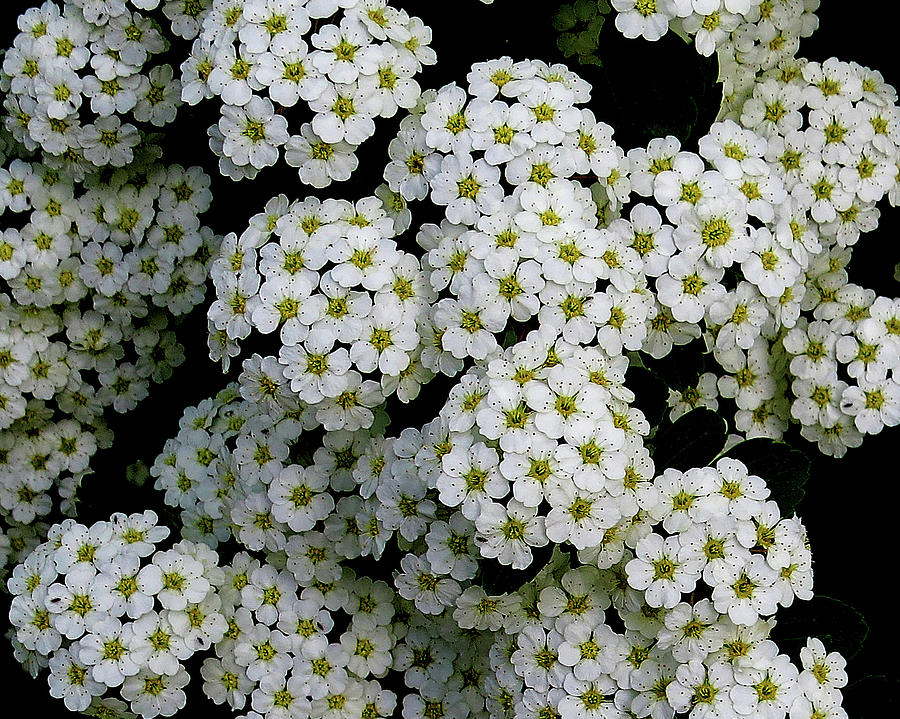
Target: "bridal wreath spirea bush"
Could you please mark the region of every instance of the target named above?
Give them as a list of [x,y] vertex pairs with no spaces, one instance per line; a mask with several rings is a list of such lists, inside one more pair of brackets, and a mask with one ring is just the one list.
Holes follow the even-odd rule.
[[[801,40],[817,26],[815,0],[583,0],[558,10],[556,27],[596,35],[607,12],[625,37],[657,40],[671,28],[719,63],[724,103],[693,149],[671,134],[634,148],[620,147],[588,82],[567,66],[505,56],[473,64],[465,77],[423,91],[415,77],[437,58],[429,26],[383,0],[76,0],[29,9],[3,62],[4,124],[0,195],[0,556],[9,557],[10,637],[17,660],[71,710],[106,718],[171,716],[185,706],[191,666],[205,696],[244,719],[627,719],[844,719],[845,658],[817,638],[779,645],[778,610],[813,599],[812,552],[784,481],[803,483],[795,451],[779,440],[801,437],[811,449],[836,457],[900,420],[900,300],[848,282],[853,247],[900,198],[900,115],[896,92],[876,71],[834,58],[819,63],[797,55]],[[82,525],[77,519],[77,491],[96,451],[114,443],[111,413],[131,410],[185,358],[172,327],[201,302],[207,309],[209,355],[234,377],[216,395],[188,408],[149,470],[168,519],[149,510]],[[276,187],[250,220],[221,237],[201,223],[219,181],[263,181],[281,160],[300,171],[297,185]],[[218,103],[206,158],[222,177],[169,161],[160,128],[174,121],[179,104]],[[396,114],[380,184],[351,200],[306,193],[350,178],[359,145]]]

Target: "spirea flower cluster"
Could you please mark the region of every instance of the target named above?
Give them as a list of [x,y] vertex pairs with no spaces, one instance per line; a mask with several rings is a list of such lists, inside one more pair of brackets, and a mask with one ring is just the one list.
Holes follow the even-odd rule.
[[[174,121],[180,103],[180,84],[171,66],[154,59],[170,47],[158,15],[150,12],[160,5],[160,0],[80,0],[59,5],[49,0],[42,5],[25,11],[18,19],[19,32],[3,59],[0,87],[4,92],[5,126],[28,150],[42,149],[55,169],[66,167],[79,178],[97,166],[123,167],[132,161],[143,130],[162,127]],[[171,16],[174,5],[189,5],[182,1],[165,0],[165,12]]]
[[186,705],[183,687],[189,682],[183,661],[221,640],[228,628],[216,588],[225,579],[216,554],[205,545],[183,541],[165,550],[158,547],[169,534],[168,528],[157,524],[157,516],[150,510],[141,514],[118,514],[88,527],[70,519],[51,528],[48,540],[34,549],[6,583],[13,597],[10,612],[15,653],[34,675],[47,667],[51,696],[62,699],[67,709],[96,715],[126,716],[126,709],[145,717],[170,716]]
[[32,524],[56,507],[72,512],[74,495],[95,451],[113,441],[103,414],[108,407],[120,414],[134,408],[148,393],[151,383],[166,380],[185,357],[172,326],[172,318],[185,314],[203,299],[208,266],[221,240],[199,220],[210,204],[209,178],[201,169],[159,164],[151,147],[130,168],[103,175],[91,174],[81,181],[38,161],[11,159],[0,168],[0,205],[5,225],[0,236],[0,512],[22,552],[24,537],[36,538]]
[[[232,535],[251,552],[264,551],[266,562],[240,551],[228,567],[221,594],[230,631],[203,666],[206,693],[240,711],[249,702],[257,717],[280,716],[297,708],[310,716],[359,717],[373,704],[384,717],[396,703],[406,719],[441,711],[448,716],[542,716],[581,717],[672,716],[678,711],[697,716],[812,716],[820,708],[842,717],[840,690],[846,683],[843,658],[810,639],[798,667],[769,638],[777,608],[812,596],[812,565],[804,527],[796,517],[782,517],[764,482],[736,460],[721,458],[712,467],[656,472],[649,452],[627,469],[620,490],[583,460],[610,454],[595,444],[540,446],[533,430],[531,458],[510,453],[498,467],[496,442],[473,444],[465,431],[450,431],[445,413],[420,429],[409,427],[394,438],[368,432],[324,432],[247,399],[234,386],[185,413],[178,437],[168,443],[152,471],[169,504],[182,509],[183,535],[216,546]],[[495,578],[504,565],[522,569],[548,541],[557,547],[530,581],[514,572]],[[573,475],[571,456],[584,456]],[[542,367],[535,374],[550,377],[554,368]],[[555,505],[547,518],[536,507]],[[460,414],[449,419],[459,430]]]
[[[465,79],[423,92],[414,77],[436,59],[424,23],[382,0],[75,0],[26,12],[4,68],[10,158],[0,170],[0,209],[14,218],[0,233],[0,514],[0,552],[20,561],[8,582],[16,657],[35,675],[49,669],[50,692],[70,709],[104,717],[171,716],[185,705],[186,661],[202,651],[203,693],[250,719],[409,719],[844,718],[845,659],[812,637],[793,659],[776,643],[778,610],[812,598],[812,558],[804,524],[738,459],[743,439],[783,437],[792,423],[823,452],[837,456],[900,419],[900,301],[848,283],[852,247],[879,222],[878,202],[900,198],[900,111],[895,90],[877,73],[853,63],[797,59],[798,40],[815,29],[815,0],[612,0],[618,29],[629,37],[659,38],[670,26],[720,62],[725,97],[720,116],[691,152],[671,135],[626,151],[590,108],[591,85],[564,65],[506,57],[474,64]],[[239,358],[238,380],[187,411],[150,470],[156,488],[181,521],[175,545],[152,511],[82,526],[72,518],[48,528],[52,510],[70,512],[94,451],[112,442],[103,414],[130,410],[184,358],[168,322],[201,302],[207,276],[216,288],[207,312],[210,354],[226,369]],[[207,132],[222,176],[248,180],[283,157],[316,189],[349,177],[377,119],[402,113],[379,188],[356,201],[277,194],[244,228],[221,239],[199,221],[212,202],[211,180],[200,169],[166,165],[129,119],[156,127],[172,121],[177,104],[215,100],[221,117]],[[664,442],[678,441],[676,420],[709,417],[705,406],[728,418],[730,432],[698,462],[676,461]],[[155,55],[166,49],[161,17],[175,36],[194,42],[177,81]],[[652,412],[639,377],[665,381],[669,417]],[[674,380],[665,371],[695,349],[696,360]],[[311,114],[293,128],[300,100]]]
[[211,356],[227,365],[253,329],[263,334],[278,332],[281,346],[277,358],[255,356],[244,363],[241,384],[243,396],[276,406],[297,407],[298,397],[326,428],[354,430],[371,425],[371,409],[395,393],[405,402],[415,396],[421,383],[433,376],[418,361],[422,351],[417,322],[425,306],[433,297],[417,257],[399,249],[394,238],[410,221],[401,197],[398,214],[390,191],[356,201],[307,199],[289,204],[284,196],[273,199],[240,236],[227,235],[211,270],[218,297],[209,310]]
[[615,26],[625,37],[658,40],[670,29],[692,40],[698,53],[708,56],[716,52],[726,56],[734,52],[743,64],[772,65],[779,60],[793,56],[798,50],[800,38],[810,36],[819,23],[813,12],[819,7],[819,0],[609,0],[616,13]]
[[[191,105],[215,96],[222,104],[220,121],[209,128],[210,146],[219,159],[219,170],[233,180],[255,177],[260,169],[276,164],[283,151],[286,163],[297,168],[301,182],[319,188],[348,179],[359,163],[354,150],[375,132],[375,118],[394,116],[399,108],[408,109],[416,105],[422,91],[414,78],[424,65],[434,64],[437,56],[428,45],[432,32],[421,20],[389,5],[385,0],[311,0],[307,2],[285,2],[278,0],[221,0],[205,13],[189,59],[182,66],[182,98]],[[289,126],[298,115],[290,110],[302,100],[312,115],[311,120]]]
[[[575,343],[597,342],[610,357],[637,350],[655,360],[700,336],[716,365],[717,393],[736,404],[734,427],[745,436],[781,437],[792,419],[826,453],[840,456],[863,435],[897,423],[897,385],[893,378],[897,318],[894,300],[846,282],[851,245],[878,224],[876,203],[897,187],[896,92],[869,70],[833,60],[823,64],[798,59],[764,75],[738,117],[715,123],[699,143],[699,154],[683,151],[676,137],[658,138],[625,154],[612,139],[612,130],[576,104],[589,98],[586,84],[564,68],[503,59],[473,66],[467,91],[451,83],[425,104],[417,124],[412,117],[394,141],[384,179],[409,202],[426,197],[446,210],[441,226],[425,225],[416,236],[438,300],[429,310],[430,334],[445,356],[444,367],[424,365],[433,371],[458,372],[463,358],[485,359],[510,326],[518,334],[532,322]],[[702,393],[695,386],[679,388],[689,404],[697,405]],[[706,406],[717,401],[706,379]]]

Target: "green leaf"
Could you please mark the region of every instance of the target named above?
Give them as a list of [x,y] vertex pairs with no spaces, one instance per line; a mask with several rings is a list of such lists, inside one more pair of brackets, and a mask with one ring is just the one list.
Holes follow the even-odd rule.
[[705,408],[698,408],[687,413],[672,424],[662,425],[653,440],[654,449],[653,458],[658,471],[665,468],[672,467],[683,471],[692,467],[705,466],[718,456],[725,444],[727,433],[726,422],[714,412]]
[[805,646],[808,638],[815,637],[822,641],[827,651],[837,651],[849,660],[859,652],[870,629],[862,614],[856,608],[841,600],[823,595],[819,595],[808,601],[796,601],[792,606],[779,610],[777,623],[771,634],[781,650],[794,657],[798,657],[800,649]]
[[599,46],[599,34],[605,22],[606,18],[602,15],[598,15],[590,20],[585,31],[594,34],[596,38]]
[[589,20],[598,13],[598,10],[596,0],[577,0],[574,4],[574,12],[579,21],[585,22]]
[[576,54],[576,36],[572,33],[562,33],[557,40],[557,45],[565,57],[569,57]]
[[759,476],[765,480],[770,492],[770,498],[777,503],[783,516],[792,516],[805,493],[804,487],[810,476],[811,462],[805,453],[782,442],[763,438],[755,438],[740,443],[729,449],[724,455],[743,462],[751,473]]
[[553,27],[558,31],[564,31],[569,30],[576,25],[577,19],[574,8],[570,5],[561,5],[553,20]]
[[574,39],[574,47],[577,54],[581,55],[590,53],[596,50],[598,46],[596,36],[583,32],[576,35]]

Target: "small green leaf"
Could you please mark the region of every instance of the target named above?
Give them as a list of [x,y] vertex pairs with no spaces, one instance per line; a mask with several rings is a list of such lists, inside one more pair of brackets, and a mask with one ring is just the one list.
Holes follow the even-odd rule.
[[819,595],[806,602],[796,602],[792,606],[779,611],[777,623],[771,635],[781,650],[794,657],[798,657],[800,649],[806,645],[808,638],[815,637],[821,640],[828,652],[837,651],[849,660],[859,652],[869,631],[869,627],[862,614],[854,607],[841,600],[823,595]]
[[599,46],[599,34],[605,22],[606,18],[602,15],[598,15],[591,19],[587,25],[586,32],[593,33],[597,38],[597,42]]
[[576,36],[572,33],[562,33],[557,40],[557,45],[565,57],[569,57],[576,54]]
[[580,55],[591,53],[597,49],[597,38],[589,33],[582,32],[574,36],[574,45],[576,53]]
[[653,458],[658,471],[670,467],[684,471],[692,467],[705,466],[718,456],[725,444],[727,433],[726,422],[714,412],[705,408],[698,408],[687,413],[673,423],[662,425],[653,440],[654,449]]
[[757,438],[738,443],[723,455],[743,462],[751,473],[764,479],[770,491],[770,498],[777,503],[783,516],[792,516],[805,493],[804,487],[810,476],[811,462],[805,453],[782,442],[764,438]]
[[598,10],[596,0],[577,0],[574,4],[574,12],[579,21],[585,22],[588,21],[597,14]]
[[570,5],[561,5],[553,20],[553,27],[558,31],[564,31],[569,30],[576,25],[577,19],[574,8]]

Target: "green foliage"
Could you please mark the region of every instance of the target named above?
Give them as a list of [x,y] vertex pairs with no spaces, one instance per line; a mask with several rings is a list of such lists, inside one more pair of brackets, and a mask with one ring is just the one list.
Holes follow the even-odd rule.
[[577,0],[572,4],[565,4],[560,7],[553,19],[553,27],[560,33],[556,44],[565,57],[577,56],[579,64],[603,66],[597,51],[599,47],[599,34],[611,9],[606,0]]

